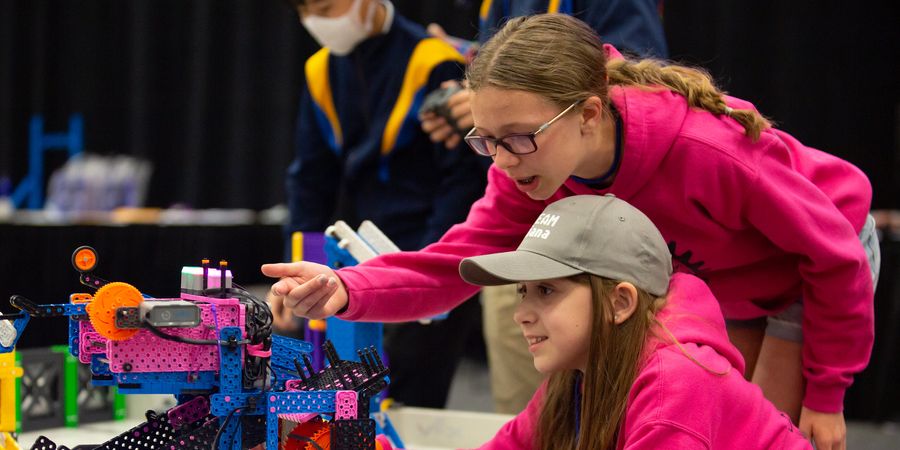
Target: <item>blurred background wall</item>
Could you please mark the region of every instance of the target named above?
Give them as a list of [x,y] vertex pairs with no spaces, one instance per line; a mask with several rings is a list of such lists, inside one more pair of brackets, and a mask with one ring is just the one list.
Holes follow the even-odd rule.
[[[283,201],[283,172],[291,157],[295,114],[304,59],[318,47],[299,24],[295,13],[280,0],[0,0],[0,175],[19,181],[27,169],[27,119],[34,114],[44,114],[47,129],[66,128],[70,113],[84,114],[85,150],[100,153],[122,153],[150,159],[155,169],[147,199],[151,207],[183,203],[196,207],[266,208]],[[673,59],[708,68],[729,93],[752,100],[762,112],[803,142],[849,160],[863,169],[874,183],[876,208],[897,208],[900,197],[893,174],[898,168],[898,17],[888,9],[888,2],[785,1],[722,2],[670,0],[664,3],[664,22]],[[458,37],[476,37],[478,0],[397,1],[398,11],[422,23],[436,21]],[[50,158],[48,168],[60,164]]]

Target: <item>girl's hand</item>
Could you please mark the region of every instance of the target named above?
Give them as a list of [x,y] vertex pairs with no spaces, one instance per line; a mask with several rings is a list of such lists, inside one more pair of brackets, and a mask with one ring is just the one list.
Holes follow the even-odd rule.
[[267,298],[273,317],[273,325],[275,330],[279,332],[293,332],[299,329],[299,324],[295,321],[295,317],[290,309],[284,308],[284,301],[283,297],[277,296],[273,296],[270,292]]
[[282,301],[285,308],[291,311],[295,315],[312,319],[324,319],[334,315],[348,304],[348,294],[342,282],[331,268],[323,265],[307,262],[291,263],[266,264],[261,267],[262,273],[270,277],[280,279],[271,286],[267,300],[272,304]]
[[825,413],[819,412],[803,407],[801,411],[799,429],[815,444],[816,450],[846,450],[846,424],[842,413]]

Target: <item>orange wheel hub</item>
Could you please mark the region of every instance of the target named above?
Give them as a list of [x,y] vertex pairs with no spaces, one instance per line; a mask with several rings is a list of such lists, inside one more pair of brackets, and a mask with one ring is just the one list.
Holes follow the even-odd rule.
[[92,271],[96,266],[98,261],[97,252],[91,247],[87,246],[83,246],[76,249],[72,257],[72,262],[77,270],[83,273]]

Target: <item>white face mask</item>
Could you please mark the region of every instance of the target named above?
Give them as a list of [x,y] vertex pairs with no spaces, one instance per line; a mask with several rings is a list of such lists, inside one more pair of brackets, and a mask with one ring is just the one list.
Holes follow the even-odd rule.
[[366,17],[361,21],[359,16],[362,0],[354,0],[350,10],[342,16],[332,18],[310,15],[302,19],[302,23],[308,31],[323,47],[327,47],[332,53],[338,56],[348,55],[356,46],[360,42],[366,39],[372,31],[376,7],[378,2],[374,0],[370,1]]

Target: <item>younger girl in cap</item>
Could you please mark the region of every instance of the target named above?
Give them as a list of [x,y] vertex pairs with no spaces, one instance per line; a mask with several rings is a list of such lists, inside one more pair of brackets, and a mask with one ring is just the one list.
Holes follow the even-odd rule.
[[761,389],[742,378],[744,364],[739,352],[730,344],[718,303],[702,280],[686,274],[672,275],[671,255],[661,234],[645,215],[627,203],[612,196],[583,195],[565,198],[546,207],[516,251],[465,258],[458,269],[467,282],[482,286],[518,283],[522,300],[513,316],[529,345],[537,371],[549,376],[525,410],[508,423],[482,448],[495,449],[810,449],[811,445],[782,413],[763,397]]

